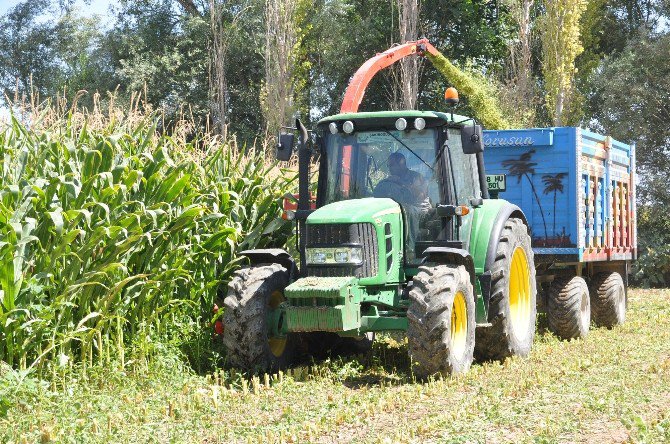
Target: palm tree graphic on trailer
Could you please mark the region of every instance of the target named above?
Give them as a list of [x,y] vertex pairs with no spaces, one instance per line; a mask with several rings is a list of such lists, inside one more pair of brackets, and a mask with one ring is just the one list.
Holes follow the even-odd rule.
[[534,149],[522,154],[517,158],[507,159],[502,162],[502,166],[508,170],[510,176],[517,178],[517,185],[521,182],[522,176],[527,179],[539,208],[543,223],[545,240],[548,240],[548,235],[545,217],[540,200],[535,187],[531,178],[531,175],[535,174],[535,170],[536,162],[531,162],[532,156],[536,151]]
[[568,173],[558,173],[554,175],[548,174],[541,177],[545,187],[542,193],[546,195],[553,192],[553,233],[555,237],[557,235],[556,230],[556,212],[557,194],[558,192],[563,193],[564,191],[563,179]]

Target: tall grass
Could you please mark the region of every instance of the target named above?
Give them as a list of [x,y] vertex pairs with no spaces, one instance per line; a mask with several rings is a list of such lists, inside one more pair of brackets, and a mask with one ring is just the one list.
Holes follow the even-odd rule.
[[158,134],[155,126],[161,121],[156,114],[140,118],[134,113],[84,115],[71,111],[56,119],[50,110],[30,119],[30,127],[13,117],[0,131],[0,359],[17,368],[43,367],[78,359],[84,365],[124,362],[128,342],[147,340],[153,334],[173,328],[175,312],[196,320],[208,317],[218,289],[242,260],[235,254],[241,249],[283,244],[290,232],[279,216],[279,197],[291,188],[295,173],[280,171],[261,154],[242,153],[235,146],[206,136],[187,142],[177,130],[171,136]]

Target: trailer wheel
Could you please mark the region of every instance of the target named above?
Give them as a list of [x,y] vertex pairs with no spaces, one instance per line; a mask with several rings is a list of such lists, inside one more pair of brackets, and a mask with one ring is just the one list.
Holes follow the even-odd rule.
[[412,287],[409,292],[410,303],[407,314],[408,318],[408,347],[415,375],[420,378],[426,378],[434,374],[451,375],[467,371],[472,364],[475,338],[475,314],[474,293],[469,274],[463,266],[439,265],[419,267],[419,272],[413,279]]
[[497,244],[495,260],[491,268],[491,293],[488,316],[490,326],[484,326],[477,329],[477,337],[475,352],[478,359],[485,360],[501,360],[514,355],[525,357],[529,354],[535,334],[537,312],[536,301],[537,296],[534,261],[530,238],[526,225],[519,218],[510,218],[506,222]]
[[267,317],[269,312],[285,300],[283,292],[289,281],[289,275],[286,269],[277,263],[244,268],[236,272],[229,286],[227,296],[224,301],[225,312],[223,317],[225,326],[223,341],[227,349],[227,357],[231,364],[244,370],[265,372],[279,370],[291,364],[295,354],[298,336],[290,333],[284,337],[275,337],[271,335]]
[[624,323],[626,315],[626,292],[623,280],[620,274],[616,272],[600,272],[592,279],[590,287],[591,316],[596,325],[611,328]]
[[558,336],[563,339],[583,338],[587,336],[591,317],[591,307],[588,287],[584,279],[578,276],[566,276],[556,278],[550,288],[547,300],[547,317],[549,329]]

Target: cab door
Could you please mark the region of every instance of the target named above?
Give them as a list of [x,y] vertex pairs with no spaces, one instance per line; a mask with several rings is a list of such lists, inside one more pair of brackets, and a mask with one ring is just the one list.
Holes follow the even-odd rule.
[[473,214],[474,216],[473,206],[482,196],[479,180],[477,159],[475,154],[464,154],[462,147],[460,130],[456,128],[448,128],[448,138],[446,142],[449,177],[454,196],[454,205],[465,206],[471,211],[466,215],[452,218],[454,238],[462,242],[464,249],[468,250]]

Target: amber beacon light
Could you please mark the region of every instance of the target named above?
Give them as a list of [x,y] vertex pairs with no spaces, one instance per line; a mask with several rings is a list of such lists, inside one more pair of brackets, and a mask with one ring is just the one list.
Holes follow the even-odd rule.
[[458,92],[455,87],[451,87],[447,88],[444,95],[446,102],[450,105],[455,105],[459,103],[459,99]]

